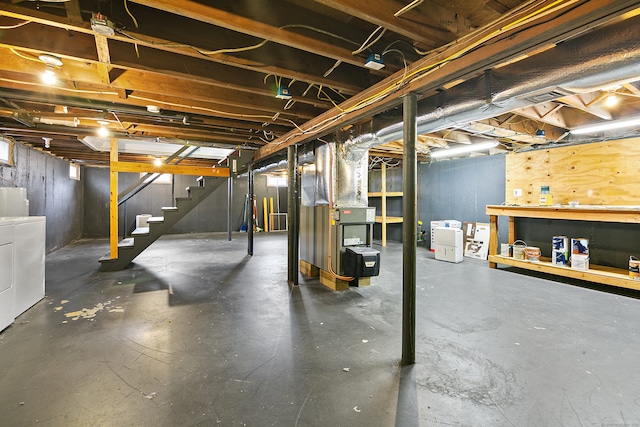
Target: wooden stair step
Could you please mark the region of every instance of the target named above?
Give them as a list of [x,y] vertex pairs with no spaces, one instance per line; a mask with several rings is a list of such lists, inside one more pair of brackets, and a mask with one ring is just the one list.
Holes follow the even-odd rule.
[[141,236],[148,235],[149,233],[149,227],[138,227],[130,234],[133,236]]
[[118,248],[131,248],[133,247],[135,243],[135,239],[133,238],[125,238],[118,243]]

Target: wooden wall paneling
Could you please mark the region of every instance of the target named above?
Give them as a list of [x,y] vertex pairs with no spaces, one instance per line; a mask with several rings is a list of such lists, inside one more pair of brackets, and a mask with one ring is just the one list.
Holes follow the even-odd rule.
[[[640,138],[626,139],[563,147],[520,153],[511,153],[506,156],[506,173],[505,200],[506,204],[531,205],[539,205],[540,186],[548,185],[555,203],[565,205],[574,200],[583,205],[640,205],[640,161]],[[518,197],[514,196],[514,189],[522,189],[522,196]]]

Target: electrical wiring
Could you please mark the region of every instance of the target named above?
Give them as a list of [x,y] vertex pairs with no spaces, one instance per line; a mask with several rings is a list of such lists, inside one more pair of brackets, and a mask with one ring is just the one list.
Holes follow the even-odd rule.
[[[411,78],[420,75],[421,77],[460,57],[484,43],[500,34],[517,27],[523,25],[544,12],[550,13],[548,9],[555,8],[568,0],[558,0],[550,4],[524,16],[511,23],[497,29],[466,47],[454,53],[443,59],[416,69],[406,75],[405,78]],[[357,109],[361,108],[360,105],[367,105],[370,101],[379,97],[385,97],[402,82],[396,81],[395,83],[357,104],[352,108]]]
[[342,62],[342,60],[337,60],[334,65],[323,74],[323,77],[328,77]]
[[[381,26],[378,26],[358,49],[352,52],[353,55],[357,55],[370,47],[382,38],[386,31],[386,29]],[[414,0],[414,1],[394,13],[394,17],[398,17],[421,4],[424,0]],[[371,38],[380,30],[382,30],[378,36],[374,40],[370,42]]]
[[[365,41],[359,48],[352,52],[352,55],[356,55],[367,49],[378,41],[379,41],[381,37],[385,34],[386,30],[386,28],[381,27],[383,26],[378,26],[370,35]],[[372,41],[370,42],[371,38],[380,30],[382,30],[378,36]]]
[[0,179],[13,185],[15,186],[13,187],[18,187],[17,183],[16,183],[1,176],[0,175]]
[[130,11],[128,7],[128,5],[127,0],[124,0],[124,7],[127,13],[131,18],[136,28],[139,28],[138,23],[136,19]]
[[257,49],[267,44],[270,41],[266,39],[261,42],[257,44],[245,47],[235,48],[228,48],[211,51],[207,51],[196,49],[201,54],[209,56],[218,54],[229,53],[234,53],[247,51]]
[[394,12],[394,17],[398,17],[421,4],[424,0],[415,0],[399,10],[395,13]]
[[15,49],[14,48],[10,48],[10,51],[16,55],[24,59],[29,60],[36,62],[43,62],[38,58],[33,56],[25,55],[21,53]]
[[383,51],[381,55],[383,56],[388,53],[391,52],[395,52],[401,55],[403,63],[403,67],[404,71],[403,77],[400,80],[400,85],[406,78],[406,76],[408,72],[408,66],[406,58],[403,52],[398,49],[390,49],[388,48]]
[[[273,116],[261,115],[242,114],[222,111],[205,107],[181,104],[158,100],[146,97],[143,97],[135,95],[129,95],[129,98],[135,99],[155,104],[163,104],[169,106],[193,109],[195,110],[204,111],[211,113],[228,115],[234,117],[253,118],[257,118],[270,120],[275,121],[278,119],[279,113]],[[289,122],[296,126],[292,120],[286,119],[281,120]]]
[[28,24],[32,22],[27,20],[18,24],[5,26],[0,26],[0,30],[6,30],[15,29],[23,26]]
[[[538,0],[529,3],[512,13],[525,13],[524,16],[504,26],[490,32],[469,45],[443,58],[404,74],[402,79],[395,81],[374,94],[349,107],[343,109],[335,116],[315,124],[304,130],[296,126],[300,133],[288,135],[279,145],[285,143],[291,139],[301,135],[310,135],[318,133],[332,125],[346,115],[378,102],[412,81],[416,78],[424,76],[444,66],[450,62],[463,56],[474,49],[501,34],[519,27],[540,16],[552,13],[566,7],[572,0],[558,0],[548,5],[536,9],[537,4],[542,1]],[[488,30],[474,32],[472,36],[477,37]],[[534,9],[528,13],[527,8]],[[436,55],[445,53],[441,52]]]
[[329,36],[349,43],[355,46],[359,46],[360,45],[356,42],[331,32],[314,27],[308,25],[300,24],[288,24],[277,28],[281,29],[292,28],[302,28],[311,30],[319,33],[324,34]]

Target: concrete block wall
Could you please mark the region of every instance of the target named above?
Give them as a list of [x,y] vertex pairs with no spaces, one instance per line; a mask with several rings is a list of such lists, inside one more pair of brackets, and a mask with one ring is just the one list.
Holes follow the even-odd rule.
[[15,165],[0,165],[0,186],[9,187],[26,187],[30,208],[30,216],[47,216],[46,229],[46,249],[47,253],[60,248],[82,237],[83,227],[83,173],[85,169],[81,167],[80,182],[69,178],[69,162],[54,157],[44,152],[23,145],[18,142],[15,146],[14,155]]

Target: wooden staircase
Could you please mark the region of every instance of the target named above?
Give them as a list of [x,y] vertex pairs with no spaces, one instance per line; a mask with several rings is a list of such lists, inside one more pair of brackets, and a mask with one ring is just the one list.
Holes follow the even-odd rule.
[[118,245],[118,258],[111,258],[109,253],[100,259],[101,271],[118,271],[127,267],[131,261],[193,209],[221,185],[227,182],[227,178],[205,177],[199,179],[200,186],[187,187],[188,197],[175,197],[175,206],[169,207],[162,207],[163,216],[152,217],[147,220],[148,227],[137,228],[131,233],[131,237],[121,240]]

